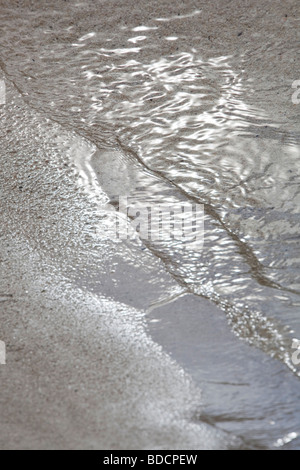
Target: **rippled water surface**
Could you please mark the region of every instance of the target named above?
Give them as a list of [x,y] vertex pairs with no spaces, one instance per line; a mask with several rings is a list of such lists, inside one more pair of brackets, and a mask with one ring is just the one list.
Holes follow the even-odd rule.
[[[181,246],[167,240],[158,244],[147,242],[145,247],[150,264],[161,261],[178,288],[163,287],[159,279],[136,288],[145,291],[145,305],[133,305],[147,309],[147,288],[157,293],[148,318],[151,332],[207,392],[207,419],[261,447],[299,446],[299,370],[292,360],[292,338],[300,338],[300,238],[300,168],[299,109],[291,101],[291,82],[297,79],[299,9],[295,2],[287,1],[286,9],[277,2],[269,18],[259,3],[252,1],[246,13],[239,2],[216,2],[215,6],[189,0],[185,2],[82,2],[37,2],[2,2],[0,66],[6,83],[32,113],[56,127],[53,149],[48,149],[47,163],[51,165],[51,154],[64,147],[68,158],[61,158],[61,175],[70,170],[77,177],[79,193],[86,194],[94,204],[94,214],[105,214],[105,205],[122,193],[150,203],[182,201],[205,204],[205,237],[203,251],[183,250]],[[68,217],[53,235],[53,245],[42,247],[55,256],[55,247],[65,246],[67,251],[64,273],[79,272],[77,282],[97,292],[100,288],[98,274],[104,268],[96,253],[98,225],[88,220],[88,234],[81,246],[82,252],[74,253],[72,238],[84,237]],[[213,315],[202,318],[197,302],[198,296],[214,302],[224,313],[223,333],[214,328]],[[116,242],[116,252],[123,252],[124,269],[144,263],[135,244]],[[243,357],[234,343],[236,336],[257,349],[246,348]],[[19,151],[26,150],[26,132],[19,126]],[[116,295],[122,300],[124,282],[115,275]],[[200,346],[198,334],[203,321],[207,330],[206,341]],[[28,237],[40,245],[39,235],[28,228]],[[161,301],[168,303],[158,314],[155,309]],[[72,144],[65,144],[64,132],[71,136]],[[91,252],[97,261],[89,263]],[[185,304],[185,298],[193,298],[192,303]],[[171,300],[183,296],[172,306]],[[3,154],[9,155],[9,144]]]

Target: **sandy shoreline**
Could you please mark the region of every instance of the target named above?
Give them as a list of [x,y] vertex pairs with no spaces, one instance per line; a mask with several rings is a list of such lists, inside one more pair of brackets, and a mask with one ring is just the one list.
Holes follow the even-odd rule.
[[11,252],[8,262],[2,261],[1,282],[3,292],[11,296],[2,302],[1,335],[6,340],[7,352],[7,365],[1,367],[1,406],[0,445],[1,449],[107,449],[176,448],[197,449],[226,448],[231,445],[235,447],[240,445],[238,441],[203,423],[192,423],[201,410],[200,393],[180,367],[175,364],[145,332],[144,313],[104,297],[99,297],[75,287],[67,280],[57,275],[48,263],[30,250],[26,243],[6,240],[2,238],[4,250],[1,254],[1,259]]
[[[1,76],[7,87],[6,104],[0,106],[2,147],[0,175],[0,284],[0,339],[6,342],[7,364],[0,367],[0,449],[227,449],[271,447],[292,428],[297,428],[298,379],[280,362],[240,341],[232,334],[223,311],[213,303],[191,294],[159,258],[138,240],[130,243],[100,238],[106,222],[101,211],[117,191],[127,191],[137,183],[138,166],[129,159],[130,152],[123,158],[105,126],[82,124],[75,111],[70,114],[58,86],[57,107],[51,108],[51,96],[42,110],[35,108],[37,83],[46,90],[55,80],[48,71],[38,76],[41,66],[38,57],[29,54],[24,73],[14,75],[18,58],[12,53],[15,47],[9,36],[4,41],[5,57],[0,56]],[[237,72],[242,74],[249,90],[253,86],[252,105],[266,109],[295,142],[299,142],[298,122],[300,113],[291,102],[291,82],[298,77],[297,64],[287,44],[295,44],[298,8],[295,1],[249,2],[188,2],[187,8],[165,1],[144,4],[127,0],[122,7],[117,1],[103,2],[102,21],[109,32],[116,23],[122,28],[132,28],[142,24],[153,27],[154,17],[164,25],[163,18],[169,18],[166,29],[170,39],[162,45],[161,56],[173,53],[173,25],[177,16],[191,15],[176,27],[184,47],[189,48],[189,37],[193,36],[196,48],[202,48],[203,62],[213,57],[229,56]],[[56,24],[57,11],[49,12],[46,2],[37,11],[37,28],[50,34],[61,32],[65,45],[76,39],[69,38],[63,15]],[[87,2],[85,16],[74,10],[80,26],[76,38],[86,33],[93,19],[94,3]],[[23,16],[31,27],[28,2],[24,1],[10,33],[16,39]],[[265,401],[268,412],[261,416],[258,404]],[[276,54],[278,45],[286,44],[286,54]],[[240,433],[240,422],[245,419],[243,439],[236,438]],[[3,20],[6,27],[11,21],[9,7]],[[63,7],[66,19],[73,9],[66,3]],[[155,178],[145,180],[154,194]],[[265,133],[266,140],[274,138],[270,127]],[[113,41],[117,47],[121,39],[117,30]],[[149,48],[149,64],[157,52]],[[118,103],[119,98],[112,95],[112,101]],[[292,419],[288,405],[295,411]],[[83,108],[82,116],[89,116]]]
[[[1,404],[0,445],[2,449],[68,449],[91,448],[99,449],[172,448],[225,448],[239,441],[203,423],[193,424],[193,416],[198,414],[201,406],[200,392],[180,367],[176,365],[146,333],[145,313],[128,306],[134,304],[146,308],[159,296],[159,285],[164,281],[160,296],[168,298],[167,290],[174,294],[178,288],[159,262],[147,261],[150,256],[137,245],[138,257],[133,265],[121,261],[127,250],[114,242],[98,243],[96,253],[86,251],[83,258],[81,249],[88,231],[84,232],[89,209],[95,207],[88,195],[77,196],[77,209],[69,189],[76,181],[72,175],[64,175],[60,188],[61,197],[49,203],[49,181],[60,177],[61,172],[39,163],[38,137],[31,120],[41,122],[40,117],[25,107],[16,91],[8,86],[8,104],[5,116],[18,121],[15,111],[17,105],[22,118],[30,127],[27,143],[33,145],[32,162],[28,161],[26,156],[8,161],[1,175],[2,198],[7,209],[2,213],[1,250],[1,336],[6,343],[8,363],[0,369],[3,386],[1,390]],[[56,221],[60,210],[64,217],[62,230],[81,232],[79,238],[52,238],[53,227],[51,220]],[[85,284],[88,279],[91,286],[97,278],[97,296],[78,284]],[[29,169],[30,185],[24,187],[27,178],[25,168]],[[17,174],[22,175],[22,185],[14,179]],[[36,181],[45,181],[32,191]],[[92,278],[84,279],[86,268]],[[77,210],[77,218],[70,225],[70,219],[75,215]],[[127,305],[120,303],[117,299],[127,300]],[[40,144],[45,145],[46,134]],[[98,264],[102,257],[104,264]]]

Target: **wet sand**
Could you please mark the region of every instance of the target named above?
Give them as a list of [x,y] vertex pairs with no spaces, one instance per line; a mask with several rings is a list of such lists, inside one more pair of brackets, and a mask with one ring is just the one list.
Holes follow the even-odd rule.
[[[116,142],[123,139],[125,150],[128,130],[118,122],[118,97],[112,96],[111,103],[117,138],[114,142],[104,126],[96,133],[98,121],[82,125],[77,114],[69,111],[69,89],[48,97],[57,76],[44,71],[37,55],[17,56],[19,27],[22,23],[33,43],[30,10],[36,19],[38,34],[55,32],[66,45],[94,29],[94,3],[87,2],[82,16],[80,4],[72,5],[57,0],[52,12],[44,1],[37,7],[28,2],[0,2],[3,7],[4,30],[10,32],[3,38],[3,50],[0,54],[1,76],[7,87],[6,105],[0,105],[2,144],[0,178],[1,217],[0,248],[0,306],[1,314],[0,337],[6,344],[7,364],[0,367],[0,449],[202,449],[277,448],[286,439],[286,449],[299,447],[298,379],[286,366],[284,359],[289,352],[288,341],[275,322],[269,339],[278,338],[279,360],[272,358],[265,335],[248,342],[262,348],[257,350],[237,338],[245,330],[244,340],[255,323],[243,324],[244,318],[226,318],[221,307],[197,294],[172,271],[163,257],[154,256],[151,248],[138,240],[129,243],[100,238],[106,224],[101,211],[120,187],[127,192],[143,182],[155,198],[161,189],[165,197],[177,197],[165,183],[155,183],[160,162],[143,173],[138,162],[131,163],[130,148],[123,157]],[[115,47],[122,46],[118,27],[131,29],[158,17],[172,39],[174,32],[183,37],[181,46],[188,51],[191,36],[204,61],[221,56],[232,56],[232,63],[254,89],[248,103],[266,109],[289,138],[299,144],[298,129],[299,111],[291,101],[291,83],[299,77],[294,49],[299,23],[299,8],[295,0],[259,2],[254,1],[180,2],[100,2],[103,27],[115,32]],[[57,18],[62,8],[61,22],[70,15],[79,25],[72,39]],[[162,43],[161,56],[176,53],[172,40]],[[44,107],[37,107],[39,90],[47,92]],[[266,132],[266,141],[274,135],[279,136],[269,128]],[[297,330],[298,320],[291,315],[290,322]],[[149,64],[156,53],[152,48],[149,52]],[[89,116],[83,106],[82,116]],[[177,16],[184,18],[177,24]],[[19,61],[26,65],[18,68]]]
[[[60,130],[60,139],[68,148],[73,146],[70,137],[56,126],[48,123],[25,106],[16,90],[8,86],[8,106],[5,111],[6,120],[10,120],[11,142],[15,142],[14,132],[19,133],[19,116],[28,126],[27,144],[32,146],[32,153],[18,153],[18,158],[6,162],[5,170],[1,174],[2,199],[5,203],[6,210],[2,212],[1,251],[1,336],[6,342],[7,364],[1,367],[1,405],[0,444],[2,449],[66,449],[217,448],[241,445],[240,441],[204,423],[194,422],[201,409],[200,390],[195,386],[188,375],[146,334],[145,311],[160,296],[167,299],[182,292],[159,261],[155,261],[139,243],[132,243],[127,253],[124,243],[107,240],[82,250],[90,234],[89,226],[95,224],[95,202],[82,192],[75,197],[73,193],[77,177],[72,171],[66,176],[41,160],[44,146],[53,145],[53,136]],[[51,201],[53,184],[58,177],[60,194]],[[58,163],[66,158],[61,147],[57,155]],[[34,124],[36,119],[43,128],[42,137]],[[57,222],[60,218],[63,224],[57,236]],[[127,257],[137,251],[133,264]],[[93,293],[93,281],[97,286],[97,293]],[[62,232],[65,236],[65,243],[60,239]],[[74,231],[78,236],[69,239]]]

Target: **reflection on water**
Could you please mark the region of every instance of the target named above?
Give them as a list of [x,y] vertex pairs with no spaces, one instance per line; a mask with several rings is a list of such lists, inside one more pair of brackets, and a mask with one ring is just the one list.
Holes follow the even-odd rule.
[[[285,363],[296,374],[300,375],[291,359],[291,337],[300,337],[299,306],[300,281],[299,248],[300,217],[299,172],[299,135],[292,131],[281,131],[280,122],[274,122],[268,111],[246,103],[251,91],[240,72],[240,65],[234,57],[221,55],[206,58],[199,43],[194,44],[189,21],[202,16],[202,11],[192,8],[162,17],[155,15],[142,24],[135,20],[115,22],[111,13],[102,20],[96,10],[87,16],[77,17],[76,8],[84,8],[78,4],[73,13],[67,5],[57,21],[54,9],[15,15],[12,28],[9,6],[4,12],[5,33],[1,39],[3,67],[9,79],[13,80],[26,101],[34,108],[91,143],[93,151],[86,153],[77,149],[70,152],[84,187],[103,204],[103,190],[111,203],[120,192],[144,201],[163,202],[191,201],[205,205],[205,248],[201,253],[185,251],[169,243],[146,244],[151,253],[162,260],[168,271],[184,291],[214,300],[224,311],[235,334]],[[275,445],[292,440],[291,433]],[[13,52],[18,37],[18,53]]]

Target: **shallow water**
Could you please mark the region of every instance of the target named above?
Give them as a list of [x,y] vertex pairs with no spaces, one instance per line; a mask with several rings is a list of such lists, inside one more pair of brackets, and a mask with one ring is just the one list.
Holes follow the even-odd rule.
[[[79,286],[148,311],[149,327],[152,336],[187,370],[208,396],[206,419],[241,436],[252,445],[264,447],[281,446],[285,437],[290,449],[299,446],[298,368],[292,361],[292,338],[300,338],[299,197],[299,159],[300,155],[299,112],[291,102],[291,78],[296,81],[297,35],[295,28],[300,15],[295,2],[289,1],[284,9],[277,1],[269,18],[256,1],[245,12],[238,2],[219,2],[207,8],[202,2],[185,1],[184,5],[165,2],[99,2],[73,3],[57,1],[50,8],[45,1],[29,7],[26,2],[3,2],[0,65],[15,107],[13,120],[4,114],[4,133],[14,127],[14,140],[10,136],[2,151],[8,163],[13,141],[17,152],[32,152],[32,142],[26,150],[27,141],[50,136],[34,165],[46,160],[47,169],[42,170],[40,183],[43,188],[48,183],[49,201],[37,204],[28,179],[24,185],[21,167],[17,174],[29,208],[27,224],[18,227],[17,211],[10,209],[16,232],[20,230],[39,249],[47,251],[63,272]],[[204,250],[200,251],[182,250],[182,246],[166,240],[159,243],[110,241],[100,257],[97,252],[101,239],[99,232],[113,229],[105,205],[114,204],[119,193],[134,197],[139,201],[155,203],[184,201],[205,204]],[[50,222],[56,218],[54,193],[72,205],[72,188],[68,189],[65,174],[72,174],[77,184],[77,198],[89,198],[93,208],[88,217],[77,201],[77,217],[69,211],[61,218],[59,230]],[[165,277],[147,276],[138,281],[132,272],[148,263],[164,267]],[[204,318],[199,300],[204,297],[213,302],[225,315],[214,324],[215,310]],[[47,213],[47,220],[29,224],[34,209]],[[129,282],[136,282],[136,294],[128,298]],[[183,335],[183,317],[191,328]],[[56,255],[62,246],[65,250],[65,260]],[[21,194],[14,207],[24,204]],[[210,333],[206,336],[201,330],[202,323]],[[27,167],[28,178],[35,168]]]

